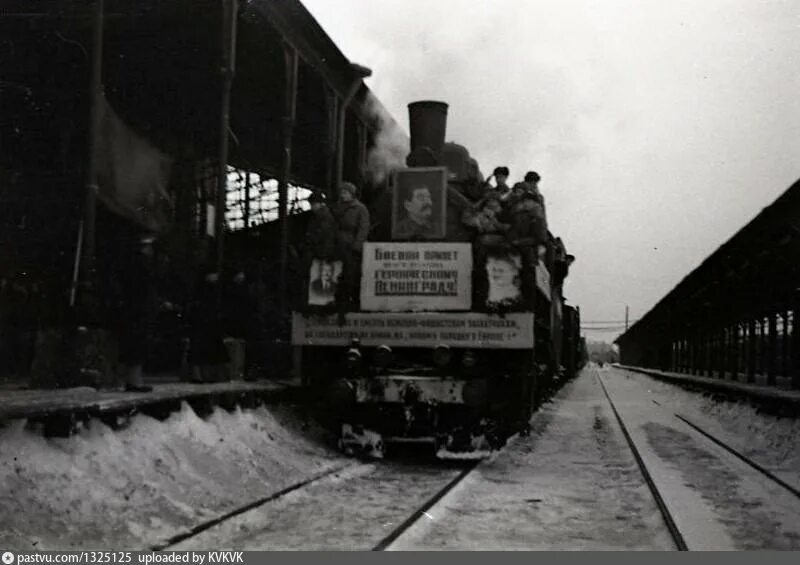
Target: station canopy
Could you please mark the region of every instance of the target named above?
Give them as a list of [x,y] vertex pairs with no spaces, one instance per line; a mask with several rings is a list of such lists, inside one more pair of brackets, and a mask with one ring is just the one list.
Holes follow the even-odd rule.
[[797,181],[774,202],[762,211],[688,275],[644,316],[625,333],[616,340],[621,346],[650,343],[684,337],[691,328],[704,327],[721,327],[792,309],[800,280],[800,181]]

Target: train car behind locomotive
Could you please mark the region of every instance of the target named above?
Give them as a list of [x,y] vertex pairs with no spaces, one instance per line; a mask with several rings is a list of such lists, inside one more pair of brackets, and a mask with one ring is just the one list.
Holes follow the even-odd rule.
[[[360,254],[308,259],[309,274],[302,307],[293,313],[292,341],[297,374],[323,399],[329,416],[341,431],[341,446],[348,451],[367,451],[377,455],[392,442],[430,442],[441,453],[483,454],[502,445],[512,432],[525,429],[532,412],[543,397],[579,367],[579,310],[564,305],[561,288],[573,258],[542,225],[534,234],[514,234],[481,229],[484,183],[476,163],[463,146],[445,142],[447,104],[427,101],[409,104],[411,147],[406,169],[396,170],[387,191],[371,206],[372,228]],[[511,214],[498,209],[486,214]],[[516,207],[523,212],[529,208],[524,203]]]

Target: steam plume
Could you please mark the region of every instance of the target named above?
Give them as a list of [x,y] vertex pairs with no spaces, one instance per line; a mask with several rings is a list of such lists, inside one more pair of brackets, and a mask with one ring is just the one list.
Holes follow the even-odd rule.
[[369,93],[365,104],[365,108],[373,118],[379,130],[375,136],[375,143],[368,153],[366,173],[370,181],[375,184],[381,184],[392,171],[405,166],[405,158],[409,151],[409,138],[400,126],[394,120],[376,97]]

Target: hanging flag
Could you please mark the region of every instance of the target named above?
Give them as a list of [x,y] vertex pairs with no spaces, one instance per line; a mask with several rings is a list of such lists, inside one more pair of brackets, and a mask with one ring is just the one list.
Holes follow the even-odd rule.
[[147,230],[156,233],[163,232],[167,227],[172,216],[172,203],[168,190],[172,159],[130,128],[103,98],[101,102],[99,137],[97,148],[97,183],[99,187],[98,197],[110,210],[131,220]]

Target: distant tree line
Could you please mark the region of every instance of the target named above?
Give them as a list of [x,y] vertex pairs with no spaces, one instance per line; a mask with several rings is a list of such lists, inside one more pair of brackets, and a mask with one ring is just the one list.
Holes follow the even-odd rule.
[[591,362],[600,363],[615,363],[619,361],[619,355],[615,347],[611,344],[605,342],[589,341],[587,343],[588,358]]

